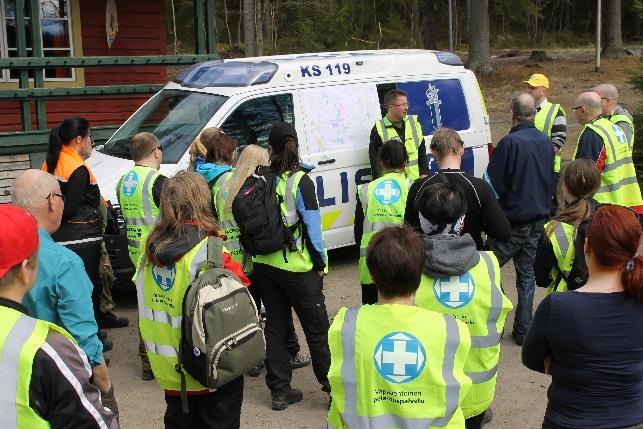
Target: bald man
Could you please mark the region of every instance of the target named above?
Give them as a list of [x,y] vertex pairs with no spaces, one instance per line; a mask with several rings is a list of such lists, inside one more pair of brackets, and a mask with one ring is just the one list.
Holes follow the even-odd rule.
[[98,335],[98,329],[93,310],[91,294],[93,289],[93,285],[86,272],[82,261],[76,253],[53,241],[50,234],[54,233],[60,227],[64,206],[64,201],[58,181],[54,176],[44,171],[31,169],[21,173],[13,180],[12,203],[26,211],[34,217],[38,226],[39,243],[38,256],[39,261],[37,278],[33,287],[24,298],[23,303],[34,317],[50,322],[62,327],[72,335],[86,355],[92,371],[92,383],[103,392],[103,402],[118,415],[118,410],[113,395],[113,388],[107,367],[103,357],[103,345]]
[[593,90],[601,97],[602,112],[611,122],[617,125],[622,129],[626,136],[631,151],[633,149],[634,139],[634,125],[632,120],[632,116],[628,111],[618,104],[619,98],[619,94],[618,89],[614,85],[607,83],[596,86]]
[[643,214],[643,201],[632,159],[632,153],[628,144],[626,135],[620,127],[612,123],[603,113],[601,96],[597,93],[592,91],[583,93],[578,96],[572,109],[575,113],[578,121],[584,127],[580,133],[574,159],[587,158],[595,162],[601,173],[601,186],[593,198],[600,203],[616,204],[632,208],[640,214]]
[[513,125],[509,134],[501,139],[494,151],[484,176],[495,192],[497,198],[511,225],[511,235],[506,243],[490,238],[486,243],[497,257],[501,266],[513,259],[516,272],[516,285],[518,297],[512,335],[515,342],[521,346],[531,323],[535,282],[533,266],[542,229],[551,212],[551,197],[554,187],[554,149],[548,136],[536,128],[534,122],[536,107],[534,97],[527,93],[523,93],[514,96],[511,103],[512,119]]

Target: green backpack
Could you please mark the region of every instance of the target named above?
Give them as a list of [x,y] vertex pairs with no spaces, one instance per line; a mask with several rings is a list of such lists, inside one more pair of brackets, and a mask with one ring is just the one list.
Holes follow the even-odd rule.
[[265,360],[265,341],[256,306],[248,290],[235,274],[223,268],[223,242],[221,237],[209,237],[207,244],[207,268],[192,281],[183,300],[183,313],[177,370],[181,377],[181,394],[183,410],[187,414],[187,396],[184,370],[205,387],[212,389],[216,389],[237,378]]

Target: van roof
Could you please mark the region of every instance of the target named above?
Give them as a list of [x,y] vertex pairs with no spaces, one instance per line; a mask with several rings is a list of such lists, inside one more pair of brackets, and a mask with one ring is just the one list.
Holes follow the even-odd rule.
[[351,80],[359,77],[392,76],[406,75],[421,71],[442,72],[452,72],[454,67],[463,69],[461,60],[457,55],[447,52],[416,49],[391,49],[387,50],[373,50],[294,54],[210,61],[196,64],[181,72],[174,81],[182,86],[192,88],[225,87],[240,87],[257,85],[280,86],[307,81],[311,82]]

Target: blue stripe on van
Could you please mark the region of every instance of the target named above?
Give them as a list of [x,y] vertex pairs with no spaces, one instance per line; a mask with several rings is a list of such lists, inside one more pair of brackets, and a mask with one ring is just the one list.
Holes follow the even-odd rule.
[[[462,158],[461,169],[469,174],[474,175],[474,167],[475,161],[474,152],[472,148],[467,147],[464,151],[464,154]],[[437,163],[429,152],[427,155],[427,159],[430,170],[430,174],[436,173],[438,169],[437,167]]]

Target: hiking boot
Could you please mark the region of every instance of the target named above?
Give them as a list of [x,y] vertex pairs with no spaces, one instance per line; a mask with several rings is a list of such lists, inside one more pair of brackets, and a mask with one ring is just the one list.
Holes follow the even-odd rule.
[[292,369],[296,369],[305,367],[311,364],[311,359],[310,355],[307,355],[298,353],[296,356],[290,358],[290,365]]
[[147,381],[154,380],[155,377],[150,367],[143,367],[142,369],[141,378],[142,380]]
[[124,317],[118,316],[112,312],[109,312],[100,314],[97,318],[97,323],[101,329],[106,328],[121,328],[129,326],[129,319]]
[[491,408],[490,408],[486,410],[484,414],[482,424],[484,425],[490,422],[493,418],[493,413]]
[[253,377],[257,377],[259,376],[261,371],[264,366],[264,364],[260,364],[252,367],[247,373],[247,375]]
[[271,393],[272,401],[272,410],[284,410],[291,404],[299,402],[303,399],[303,393],[297,389],[289,388],[282,391],[274,391]]
[[99,339],[103,345],[103,352],[108,352],[112,350],[113,346],[113,342],[108,338],[108,334],[103,330],[99,330],[97,335]]
[[113,341],[110,339],[106,337],[103,339],[101,339],[101,341],[103,345],[103,353],[111,351],[113,348]]

